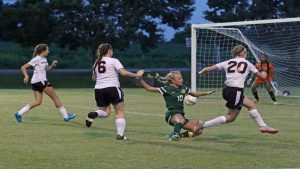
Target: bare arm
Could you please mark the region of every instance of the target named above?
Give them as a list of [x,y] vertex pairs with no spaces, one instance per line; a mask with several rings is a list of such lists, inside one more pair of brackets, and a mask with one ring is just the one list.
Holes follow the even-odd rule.
[[215,92],[217,90],[211,90],[213,91],[203,92],[190,92],[189,94],[195,97],[197,97],[209,95]]
[[133,73],[128,71],[123,68],[119,69],[118,68],[118,72],[123,76],[126,77],[135,77],[142,76],[144,72],[143,70],[139,70],[137,73]]
[[32,66],[28,63],[27,63],[21,67],[22,74],[24,75],[24,80],[22,81],[26,84],[27,84],[29,80],[29,76],[27,72],[27,69]]
[[267,74],[266,73],[264,74],[258,71],[257,73],[256,71],[256,76],[261,77],[259,78],[266,79],[267,78]]
[[151,86],[148,84],[142,79],[138,79],[138,80],[140,83],[147,91],[152,92],[160,93],[159,89]]
[[57,66],[58,62],[57,60],[54,60],[51,65],[47,67],[47,71],[51,71],[53,69]]
[[95,81],[96,81],[96,74],[94,69],[92,72],[92,80]]
[[204,74],[204,73],[219,69],[217,65],[212,65],[214,66],[206,67],[199,72],[197,73],[200,75]]

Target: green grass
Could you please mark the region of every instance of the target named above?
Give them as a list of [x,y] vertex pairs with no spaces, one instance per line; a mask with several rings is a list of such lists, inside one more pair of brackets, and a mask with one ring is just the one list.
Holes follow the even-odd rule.
[[[189,169],[206,168],[300,168],[300,127],[299,123],[300,117],[299,113],[300,99],[278,98],[284,105],[276,106],[272,105],[268,98],[263,98],[258,108],[269,124],[281,130],[277,135],[261,134],[256,125],[248,116],[247,111],[243,109],[236,122],[229,124],[204,130],[204,134],[198,137],[190,139],[183,139],[178,142],[169,142],[162,136],[172,129],[164,121],[163,115],[165,111],[163,99],[159,94],[149,93],[141,89],[125,89],[125,94],[127,117],[127,126],[126,133],[129,138],[129,141],[116,141],[115,135],[114,115],[106,119],[97,119],[91,128],[85,128],[84,121],[87,113],[95,108],[93,89],[58,89],[57,93],[70,113],[78,113],[79,117],[68,123],[64,123],[60,115],[56,110],[52,102],[48,97],[44,97],[42,105],[25,114],[24,123],[20,124],[16,123],[12,113],[34,98],[31,90],[6,90],[0,89],[0,105],[1,109],[0,120],[0,168],[26,168],[30,169],[39,168],[64,168],[80,169],[93,168],[109,169],[180,168]],[[202,98],[193,106],[186,106],[187,115],[193,119],[200,118],[207,120],[226,113],[223,99]]]

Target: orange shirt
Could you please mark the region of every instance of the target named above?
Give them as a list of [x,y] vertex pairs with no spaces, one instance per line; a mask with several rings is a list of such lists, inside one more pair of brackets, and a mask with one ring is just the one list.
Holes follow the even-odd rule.
[[274,68],[273,64],[269,62],[269,72],[268,69],[268,65],[267,63],[263,63],[259,62],[255,64],[255,66],[261,73],[261,71],[265,71],[267,74],[267,78],[265,80],[261,78],[257,77],[256,76],[255,82],[260,83],[266,82],[268,81],[272,81],[274,73]]

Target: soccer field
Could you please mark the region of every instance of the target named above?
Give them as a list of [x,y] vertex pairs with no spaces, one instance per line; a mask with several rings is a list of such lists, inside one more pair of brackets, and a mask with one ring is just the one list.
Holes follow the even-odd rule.
[[[91,128],[86,128],[84,122],[88,112],[95,109],[93,89],[58,89],[57,92],[69,112],[78,114],[77,118],[70,122],[65,123],[49,98],[45,95],[41,106],[27,113],[23,119],[24,123],[18,124],[12,114],[33,99],[33,92],[29,90],[6,90],[0,89],[0,105],[1,109],[0,120],[0,168],[26,168],[30,169],[39,168],[85,169],[89,168],[106,169],[153,169],[182,168],[186,169],[217,168],[300,168],[300,111],[300,99],[292,98],[277,98],[283,105],[272,105],[269,98],[262,98],[262,103],[258,104],[258,109],[267,122],[273,127],[280,129],[280,133],[273,135],[260,133],[255,123],[244,108],[235,122],[221,126],[205,129],[203,134],[195,138],[182,139],[178,142],[170,142],[162,136],[171,131],[171,127],[166,124],[164,120],[165,105],[161,95],[154,93],[149,93],[141,89],[125,89],[125,109],[127,113],[127,125],[126,134],[129,140],[125,141],[119,141],[115,139],[115,120],[114,115],[106,119],[97,119]],[[199,118],[207,120],[226,113],[223,98],[208,98],[202,97],[195,106],[185,106],[187,117],[194,119]]]

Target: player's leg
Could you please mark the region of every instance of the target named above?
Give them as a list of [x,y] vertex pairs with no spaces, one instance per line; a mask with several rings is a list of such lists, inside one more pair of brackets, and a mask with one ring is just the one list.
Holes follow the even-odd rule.
[[265,133],[265,132],[274,134],[278,132],[278,130],[276,129],[274,129],[268,126],[264,121],[260,114],[257,110],[254,102],[249,99],[250,98],[244,97],[243,105],[248,108],[249,114],[252,119],[257,123],[260,128],[260,131],[264,133]]
[[110,106],[104,106],[102,107],[98,107],[98,109],[96,111],[92,112],[89,113],[87,118],[86,119],[86,125],[87,127],[91,127],[92,124],[96,118],[105,118],[109,116],[110,116],[111,112],[110,110]]
[[174,141],[178,141],[180,138],[180,131],[182,127],[183,127],[186,122],[186,120],[183,116],[183,115],[178,113],[173,115],[171,115],[169,120],[169,124],[172,124],[173,126],[173,134],[170,139],[170,140]]
[[270,96],[274,103],[274,104],[278,104],[278,103],[275,97],[272,86],[270,81],[267,81],[265,86]]
[[67,110],[65,108],[62,104],[62,103],[56,93],[53,87],[49,85],[44,88],[44,92],[52,99],[56,107],[61,114],[64,119],[65,123],[66,122],[76,117],[78,115],[76,114],[68,114]]
[[186,122],[187,121],[183,126],[183,129],[189,130],[188,131],[181,133],[180,134],[181,137],[194,137],[199,135],[202,134],[202,128],[204,124],[204,121],[200,120],[201,119],[197,120],[188,120],[188,122],[186,118]]
[[252,93],[255,98],[255,102],[259,102],[259,97],[257,92],[257,88],[259,84],[255,81],[254,81],[251,87],[251,89]]
[[222,90],[223,99],[227,101],[226,106],[228,108],[228,112],[226,115],[217,117],[208,121],[207,120],[203,126],[203,128],[221,125],[222,124],[233,122],[237,117],[242,107],[243,99],[244,98],[243,94],[243,90],[238,88],[228,87],[224,87],[223,92]]
[[94,90],[96,105],[97,103],[98,110],[97,110],[93,112],[89,112],[88,116],[86,119],[86,125],[87,127],[91,127],[92,124],[97,117],[102,118],[108,117],[111,114],[110,107],[111,102],[110,97],[111,94],[114,94],[114,90],[111,89],[113,88],[104,88],[102,89],[96,89]]
[[18,122],[22,122],[22,115],[31,109],[35,107],[40,105],[42,102],[43,92],[39,91],[34,91],[35,101],[31,102],[30,103],[26,105],[17,112],[14,113],[16,114],[14,114],[17,121]]
[[115,137],[119,140],[127,140],[127,136],[126,138],[124,134],[126,125],[125,115],[124,106],[124,101],[118,103],[117,104],[113,104],[115,110],[116,116],[116,123],[117,133],[117,137]]

